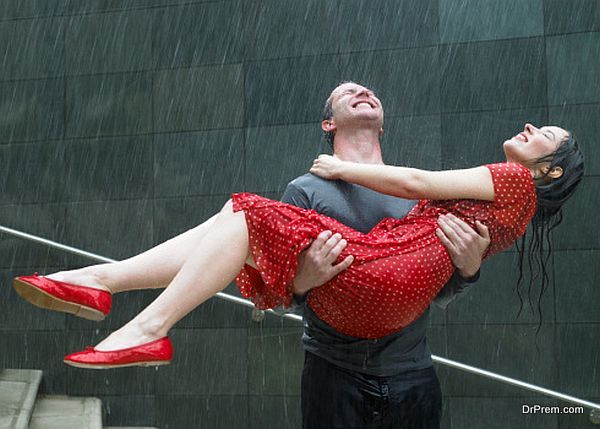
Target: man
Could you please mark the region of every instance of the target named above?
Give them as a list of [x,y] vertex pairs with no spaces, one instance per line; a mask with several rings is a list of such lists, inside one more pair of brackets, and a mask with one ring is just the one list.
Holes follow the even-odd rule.
[[[298,273],[294,281],[294,291],[304,310],[304,332],[305,364],[302,377],[302,405],[303,425],[305,429],[328,428],[439,428],[441,413],[441,389],[432,365],[431,354],[425,338],[428,310],[417,320],[400,332],[375,340],[352,338],[337,332],[318,318],[306,303],[306,293],[328,281],[352,263],[351,256],[336,264],[337,259],[345,245],[343,238],[325,230],[300,257]],[[363,163],[383,164],[379,139],[383,132],[383,107],[372,91],[354,82],[344,82],[333,90],[324,107],[322,128],[332,145],[334,155],[344,160]],[[309,173],[290,182],[283,196],[282,201],[325,214],[365,233],[385,217],[403,218],[415,203],[380,194],[365,188],[339,181],[327,181]],[[439,219],[438,237],[445,245],[458,271],[435,300],[443,307],[478,277],[481,258],[489,243],[487,228],[478,224],[478,233],[452,215]]]

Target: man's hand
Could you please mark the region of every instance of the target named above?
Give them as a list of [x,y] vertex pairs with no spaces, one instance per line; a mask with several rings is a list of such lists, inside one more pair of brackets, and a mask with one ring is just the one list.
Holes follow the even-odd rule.
[[301,253],[298,257],[298,267],[294,283],[293,292],[297,295],[304,295],[310,290],[325,283],[350,266],[353,261],[353,256],[349,256],[337,265],[333,265],[347,244],[338,233],[332,235],[332,231],[323,231],[319,235],[313,242],[309,248]]
[[473,277],[480,268],[482,258],[490,242],[489,232],[487,227],[477,220],[476,224],[477,232],[463,221],[452,214],[443,215],[438,218],[438,225],[441,227],[436,230],[436,234],[446,248],[460,276],[466,279]]

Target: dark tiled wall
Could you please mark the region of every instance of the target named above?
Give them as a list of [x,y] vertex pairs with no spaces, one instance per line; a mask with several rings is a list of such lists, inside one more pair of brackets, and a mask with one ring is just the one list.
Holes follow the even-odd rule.
[[[543,319],[539,333],[537,314],[526,307],[519,319],[513,251],[497,257],[485,265],[481,280],[470,293],[444,311],[433,307],[429,339],[434,353],[592,400],[600,400],[598,339],[600,334],[599,290],[597,286],[600,235],[597,231],[600,115],[600,3],[594,0],[378,0],[198,0],[4,0],[0,9],[0,45],[3,49],[0,77],[0,223],[114,258],[129,257],[199,223],[218,210],[230,192],[246,190],[277,198],[289,180],[305,172],[313,157],[327,148],[320,140],[318,121],[322,102],[338,81],[352,79],[376,88],[387,109],[383,151],[387,162],[426,168],[458,168],[502,159],[501,142],[529,121],[535,124],[555,123],[575,131],[586,154],[586,181],[566,209],[564,225],[556,232],[552,269],[555,279],[541,301]],[[116,296],[112,317],[98,324],[40,310],[23,303],[9,286],[12,276],[33,271],[44,273],[89,263],[83,259],[4,235],[0,241],[0,366],[45,369],[43,392],[102,397],[106,423],[114,425],[155,425],[167,428],[300,427],[299,396],[303,356],[298,325],[270,317],[261,323],[251,322],[249,310],[212,299],[180,322],[171,334],[176,345],[176,364],[159,370],[139,369],[93,372],[63,366],[61,355],[95,342],[130,319],[158,294],[157,290]],[[522,404],[565,405],[556,401],[437,365],[444,393],[444,428],[592,428],[585,415],[522,415]]]

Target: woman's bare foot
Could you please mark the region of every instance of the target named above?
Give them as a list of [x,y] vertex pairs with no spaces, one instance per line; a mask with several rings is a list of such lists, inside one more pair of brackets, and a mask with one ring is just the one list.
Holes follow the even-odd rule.
[[84,286],[107,291],[112,293],[111,289],[103,284],[98,274],[94,273],[94,266],[73,270],[57,272],[44,277],[54,280],[68,283],[80,286]]

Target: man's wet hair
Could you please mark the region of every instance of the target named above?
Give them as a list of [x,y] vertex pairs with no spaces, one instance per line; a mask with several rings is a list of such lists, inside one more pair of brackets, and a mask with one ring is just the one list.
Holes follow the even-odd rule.
[[[340,81],[330,93],[326,101],[322,111],[322,121],[329,120],[333,117],[332,98],[332,94],[334,90],[343,84],[350,83],[357,83],[353,81]],[[335,134],[334,132],[325,132],[323,137],[325,141],[330,147],[333,151],[334,138]]]

